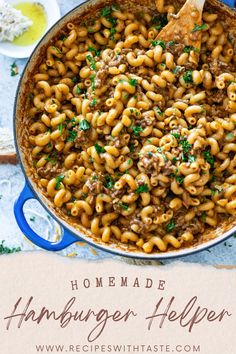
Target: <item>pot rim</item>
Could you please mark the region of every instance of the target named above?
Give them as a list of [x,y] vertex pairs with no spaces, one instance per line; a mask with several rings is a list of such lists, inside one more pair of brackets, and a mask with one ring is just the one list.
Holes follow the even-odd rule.
[[22,152],[20,150],[20,146],[18,146],[16,121],[17,110],[17,106],[23,79],[27,70],[31,60],[35,54],[41,47],[42,43],[44,40],[56,26],[68,17],[86,4],[95,0],[86,0],[72,9],[64,15],[50,28],[45,33],[38,43],[29,57],[26,63],[16,89],[13,112],[13,121],[14,143],[19,162],[26,181],[36,199],[51,216],[60,226],[61,230],[65,229],[69,231],[74,235],[78,237],[78,242],[81,240],[96,248],[114,255],[117,256],[127,257],[127,258],[153,261],[166,260],[180,258],[192,255],[205,250],[205,251],[212,247],[217,245],[232,236],[236,231],[236,226],[213,239],[194,246],[188,247],[181,249],[164,252],[154,253],[147,254],[143,252],[123,250],[117,244],[115,249],[110,245],[99,244],[90,237],[77,230],[67,222],[60,218],[43,200],[41,195],[37,191],[32,182],[30,177],[27,175],[22,156]]

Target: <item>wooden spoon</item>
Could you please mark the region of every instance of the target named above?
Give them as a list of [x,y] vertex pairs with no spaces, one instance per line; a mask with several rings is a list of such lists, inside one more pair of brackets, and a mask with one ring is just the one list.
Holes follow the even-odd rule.
[[184,5],[178,13],[178,14],[173,16],[165,27],[161,31],[157,36],[157,39],[162,40],[166,42],[170,41],[174,41],[182,43],[188,46],[192,46],[195,48],[200,49],[201,45],[201,36],[202,30],[209,28],[206,24],[202,26],[202,14],[205,0],[187,0]]

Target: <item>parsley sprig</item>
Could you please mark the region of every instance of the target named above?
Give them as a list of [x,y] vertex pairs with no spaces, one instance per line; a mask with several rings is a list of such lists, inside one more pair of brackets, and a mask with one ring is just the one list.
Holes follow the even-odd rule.
[[130,127],[133,131],[134,135],[139,136],[140,132],[143,132],[143,128],[139,125],[135,125],[137,126],[130,126]]
[[89,46],[88,49],[90,52],[94,52],[95,56],[100,56],[101,51],[96,49],[93,47]]
[[16,76],[19,72],[18,66],[17,66],[15,62],[13,62],[10,67],[10,70],[11,76]]
[[9,247],[4,245],[5,241],[3,240],[0,245],[0,255],[4,254],[8,254],[17,252],[21,251],[21,248],[20,247],[14,248],[16,247],[10,248]]
[[93,55],[88,54],[86,57],[90,64],[91,71],[92,70],[96,70],[96,62],[92,56]]
[[65,176],[63,175],[58,176],[56,178],[56,182],[55,189],[58,190],[59,190],[60,186],[61,186],[61,182],[62,182]]
[[70,131],[69,129],[69,134],[67,138],[67,142],[74,142],[75,138],[76,140],[77,135],[77,131],[74,130]]
[[195,25],[191,32],[193,33],[196,32],[204,30],[208,28],[208,26],[206,23],[201,25],[195,24]]
[[108,189],[112,189],[115,183],[115,182],[112,176],[108,175],[105,175],[105,178],[104,187]]
[[192,73],[193,73],[192,70],[187,70],[183,75],[183,79],[185,82],[186,83],[191,83],[193,82]]
[[151,43],[153,47],[157,46],[158,45],[162,47],[164,50],[166,48],[166,44],[162,41],[160,40],[153,40]]
[[146,193],[150,190],[149,189],[147,184],[141,184],[143,185],[139,185],[135,192],[138,194],[142,193]]
[[215,160],[213,156],[211,155],[210,151],[204,151],[203,154],[204,159],[209,163],[211,167],[214,167],[214,164]]
[[91,126],[89,122],[85,119],[84,119],[80,121],[79,126],[80,130],[85,131],[89,129],[90,129]]
[[168,224],[167,224],[165,228],[168,233],[173,231],[174,230],[176,226],[174,221],[172,218]]
[[103,153],[105,153],[105,151],[104,147],[98,144],[99,143],[94,143],[96,144],[94,145],[96,150],[98,153],[98,154]]

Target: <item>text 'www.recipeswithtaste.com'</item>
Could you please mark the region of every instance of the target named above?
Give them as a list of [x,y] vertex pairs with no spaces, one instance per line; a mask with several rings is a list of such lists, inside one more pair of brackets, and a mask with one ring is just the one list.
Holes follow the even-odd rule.
[[43,345],[35,345],[36,352],[39,353],[99,353],[145,353],[174,353],[172,354],[179,353],[201,353],[201,345],[187,345],[189,344],[180,345],[180,344],[172,346],[168,344],[162,345],[71,345],[67,346],[61,345],[47,345],[41,344]]

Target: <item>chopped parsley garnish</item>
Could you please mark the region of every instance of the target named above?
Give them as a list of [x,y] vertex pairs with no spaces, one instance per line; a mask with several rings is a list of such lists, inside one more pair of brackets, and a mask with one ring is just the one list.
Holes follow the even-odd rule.
[[213,183],[216,182],[216,176],[214,175],[213,174],[211,180]]
[[134,152],[134,150],[135,146],[133,145],[132,145],[129,147],[130,151],[130,152]]
[[105,151],[104,147],[98,144],[99,143],[94,143],[96,144],[94,145],[96,150],[98,153],[98,154],[102,153],[106,152]]
[[53,49],[54,49],[60,54],[64,54],[62,52],[58,47],[54,46],[53,45]]
[[192,70],[187,70],[183,75],[183,79],[185,82],[186,83],[192,83],[193,81],[192,74]]
[[[72,202],[74,202],[78,199],[74,196],[72,196],[70,200]],[[82,192],[82,194],[83,194],[83,193]]]
[[113,11],[117,11],[121,8],[120,7],[119,5],[115,3],[116,4],[112,4],[111,7],[111,8]]
[[206,212],[202,212],[201,215],[201,220],[204,222],[206,222]]
[[204,151],[203,154],[205,160],[209,163],[211,167],[214,167],[214,164],[215,160],[213,156],[211,155],[210,151]]
[[64,176],[65,175],[61,175],[56,177],[56,183],[55,188],[57,191],[60,187],[62,180],[63,182]]
[[[112,12],[113,11],[117,11],[113,9],[115,9],[114,5],[110,6],[107,6],[102,9],[100,13],[100,14],[102,17],[106,17],[109,22],[111,23],[113,27],[115,26],[117,22],[116,18],[115,18],[111,16]],[[116,9],[118,8],[117,6]]]
[[90,52],[94,52],[95,56],[100,56],[101,51],[96,49],[93,47],[89,46],[88,49]]
[[176,138],[176,139],[180,139],[180,134],[178,133],[173,132],[170,134]]
[[97,103],[97,99],[94,98],[90,104],[91,107],[94,107]]
[[163,14],[159,16],[155,16],[152,18],[152,22],[157,26],[154,27],[158,30],[159,30],[165,26],[168,22],[167,15],[165,14]]
[[96,63],[94,59],[91,55],[87,55],[87,57],[86,57],[88,60],[89,61],[91,70],[96,70]]
[[177,66],[172,70],[174,74],[178,73],[178,72],[181,68],[181,66]]
[[172,172],[170,175],[170,177],[174,177],[179,184],[182,184],[184,180],[184,178],[179,175],[178,174],[179,170],[176,168],[173,174]]
[[177,162],[177,158],[175,157],[173,157],[172,162],[175,163]]
[[161,153],[162,157],[163,157],[165,162],[169,160],[168,159],[164,153],[162,147],[158,147],[157,150],[157,152]]
[[60,40],[64,42],[68,37],[65,35],[61,35],[59,38]]
[[71,130],[73,131],[69,131],[69,135],[67,139],[67,142],[72,142],[76,139],[77,135],[77,131]]
[[185,46],[184,50],[182,51],[185,53],[190,53],[190,51],[200,52],[198,51],[201,51],[197,48],[190,45],[191,46]]
[[21,251],[21,248],[19,247],[15,248],[14,246],[14,248],[10,248],[6,246],[4,246],[4,242],[6,241],[3,240],[0,245],[0,255],[4,254],[8,254],[17,252]]
[[184,182],[184,178],[180,176],[176,176],[175,178],[178,183],[181,184]]
[[74,125],[76,125],[78,123],[76,119],[76,117],[74,117],[71,119],[71,123]]
[[93,175],[92,178],[93,181],[98,180],[98,176],[97,175]]
[[166,47],[166,46],[164,42],[160,40],[153,40],[151,43],[153,47],[157,46],[157,45],[161,46],[164,50]]
[[36,218],[37,217],[34,216],[30,217],[30,221],[35,222]]
[[137,79],[132,78],[130,79],[129,80],[130,85],[136,87],[138,82],[137,83]]
[[76,89],[76,93],[79,94],[82,92],[81,88],[77,85]]
[[45,161],[50,162],[51,161],[51,157],[48,155],[49,156],[45,157]]
[[168,224],[167,224],[165,228],[167,232],[172,232],[175,228],[176,227],[175,223],[173,219],[172,218]]
[[96,75],[95,74],[91,74],[93,75],[89,75],[91,76],[89,77],[91,81],[92,92],[93,91],[95,90],[95,79]]
[[129,166],[132,162],[132,159],[128,159],[127,162]]
[[135,126],[133,126],[129,127],[133,130],[133,133],[137,136],[139,136],[139,133],[142,132],[143,132],[143,128],[139,125]]
[[112,189],[115,183],[114,178],[113,180],[112,176],[108,175],[105,175],[105,180],[104,184],[105,188],[110,189]]
[[155,110],[158,115],[163,115],[163,113],[160,108],[156,106],[157,107],[154,107]]
[[129,209],[129,206],[127,204],[119,203],[118,204],[122,209],[127,210]]
[[101,10],[100,15],[103,17],[107,17],[111,15],[112,9],[110,6],[107,6],[105,7]]
[[110,30],[110,37],[113,41],[114,39],[114,35],[116,34],[116,30],[113,26]]
[[170,47],[171,46],[175,45],[175,42],[174,41],[170,41],[167,43]]
[[76,76],[72,78],[73,83],[76,84],[78,82],[78,78]]
[[60,133],[60,135],[62,135],[63,129],[63,125],[61,122],[58,126],[58,129]]
[[182,138],[179,142],[180,147],[181,146],[184,153],[188,153],[191,148],[192,148],[192,144],[189,144],[188,140],[186,138]]
[[80,130],[84,130],[83,131],[90,129],[91,126],[89,122],[85,119],[84,119],[79,122],[79,126]]
[[208,26],[206,23],[201,25],[195,24],[195,25],[192,31],[190,32],[194,33],[195,32],[204,30],[208,28]]
[[150,190],[149,189],[147,184],[145,184],[138,186],[138,188],[136,190],[136,192],[137,194],[142,193],[146,193]]
[[212,197],[216,194],[217,190],[218,189],[214,188],[211,190],[211,195]]
[[13,62],[10,67],[11,76],[16,76],[19,72],[18,66],[17,66],[15,62]]
[[188,161],[192,163],[192,162],[196,161],[196,156],[192,155],[188,155]]

